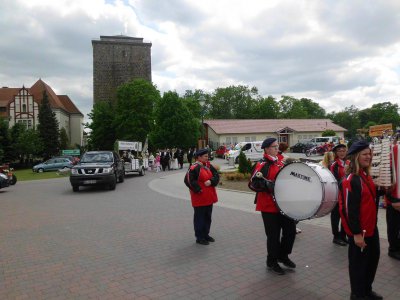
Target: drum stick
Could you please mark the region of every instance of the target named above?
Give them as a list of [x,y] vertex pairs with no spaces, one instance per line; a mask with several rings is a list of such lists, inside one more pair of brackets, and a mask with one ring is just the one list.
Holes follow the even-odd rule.
[[[363,234],[362,235],[363,239],[364,239],[366,231],[367,230],[363,230]],[[364,248],[365,247],[361,247],[361,252],[363,252]],[[364,242],[365,242],[365,241],[364,240]]]

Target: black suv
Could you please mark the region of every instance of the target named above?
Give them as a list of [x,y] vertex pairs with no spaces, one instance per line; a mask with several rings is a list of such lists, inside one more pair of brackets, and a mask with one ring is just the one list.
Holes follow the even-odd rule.
[[118,181],[123,183],[124,179],[124,165],[118,154],[112,151],[89,151],[82,156],[79,163],[71,168],[70,181],[74,192],[79,191],[79,186],[98,185],[108,186],[110,190],[114,190]]

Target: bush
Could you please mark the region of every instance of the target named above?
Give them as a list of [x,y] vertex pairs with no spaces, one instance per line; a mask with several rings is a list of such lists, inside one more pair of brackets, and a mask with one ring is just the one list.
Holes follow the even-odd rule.
[[251,173],[252,165],[250,161],[251,160],[248,160],[243,152],[241,151],[238,157],[239,164],[238,171],[243,174],[250,173]]
[[225,173],[224,176],[226,180],[231,181],[239,181],[248,180],[250,176],[250,174],[245,174],[237,172],[232,172],[230,173]]

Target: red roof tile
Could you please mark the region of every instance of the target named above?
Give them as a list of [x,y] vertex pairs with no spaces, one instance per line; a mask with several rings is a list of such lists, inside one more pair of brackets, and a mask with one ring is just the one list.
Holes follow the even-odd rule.
[[83,115],[67,95],[58,95],[59,100],[60,100],[69,113],[72,113],[79,114]]
[[348,131],[344,128],[335,124],[330,119],[219,119],[217,120],[204,120],[204,122],[218,134],[229,134],[252,133],[257,133],[276,132],[288,127],[289,128],[297,132],[312,132],[325,131],[327,128],[339,132]]

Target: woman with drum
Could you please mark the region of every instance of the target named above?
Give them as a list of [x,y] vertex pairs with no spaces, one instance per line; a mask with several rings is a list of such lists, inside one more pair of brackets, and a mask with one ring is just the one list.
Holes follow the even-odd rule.
[[382,299],[384,298],[372,290],[372,284],[374,280],[380,256],[380,250],[379,235],[377,227],[377,206],[376,197],[377,191],[370,175],[370,170],[372,159],[372,152],[367,142],[363,141],[358,141],[351,146],[347,153],[350,159],[349,167],[346,173],[347,177],[343,179],[340,185],[339,204],[339,210],[343,226],[349,238],[348,258],[349,260],[349,273],[351,289],[351,299]]
[[257,211],[261,211],[267,240],[267,260],[266,262],[268,269],[279,275],[285,274],[285,272],[281,267],[278,262],[282,263],[287,267],[292,268],[296,267],[295,263],[289,259],[288,255],[291,254],[295,239],[296,233],[296,228],[295,221],[281,214],[276,204],[273,199],[273,189],[276,176],[279,171],[283,166],[282,162],[277,158],[278,150],[278,144],[276,138],[268,138],[262,142],[262,148],[264,151],[264,157],[256,165],[249,183],[249,188],[257,192],[255,202]]
[[[337,144],[339,145],[334,146],[332,150],[334,154],[334,159],[333,163],[328,167],[339,184],[345,176],[345,169],[348,165],[350,161],[346,161],[347,149],[346,145],[342,144]],[[339,204],[337,204],[331,212],[330,216],[331,222],[331,226],[333,237],[333,243],[334,243],[340,246],[347,246],[347,241],[346,234],[344,230],[342,224],[339,231],[340,216],[339,211]]]

